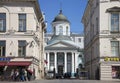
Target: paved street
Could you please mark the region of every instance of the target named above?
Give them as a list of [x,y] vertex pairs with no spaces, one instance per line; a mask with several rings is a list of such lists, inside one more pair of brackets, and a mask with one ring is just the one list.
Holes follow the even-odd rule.
[[90,80],[66,80],[62,79],[64,80],[61,79],[59,80],[37,80],[33,81],[21,82],[6,82],[0,81],[0,83],[120,83],[120,81],[104,81]]

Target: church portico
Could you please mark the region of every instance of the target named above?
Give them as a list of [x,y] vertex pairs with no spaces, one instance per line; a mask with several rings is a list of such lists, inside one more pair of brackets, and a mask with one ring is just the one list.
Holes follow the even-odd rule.
[[70,52],[47,52],[46,57],[47,63],[46,67],[48,71],[53,71],[54,67],[55,68],[55,72],[58,73],[63,73],[61,74],[67,73],[71,73],[69,72],[75,73],[75,64],[74,59],[75,61],[74,53]]

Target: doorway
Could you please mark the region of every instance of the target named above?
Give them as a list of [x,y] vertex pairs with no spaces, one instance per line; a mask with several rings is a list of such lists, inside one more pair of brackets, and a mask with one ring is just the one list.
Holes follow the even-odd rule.
[[60,65],[58,67],[58,74],[61,76],[63,76],[63,67],[64,66]]

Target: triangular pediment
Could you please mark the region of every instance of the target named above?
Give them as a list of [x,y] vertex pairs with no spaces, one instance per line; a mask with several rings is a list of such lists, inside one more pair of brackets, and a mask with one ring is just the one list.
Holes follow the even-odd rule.
[[53,47],[71,47],[71,45],[66,44],[62,42],[57,42],[59,43],[56,43],[50,46]]
[[52,47],[50,48],[55,47],[60,47],[58,48],[62,47],[71,48],[75,48],[77,47],[67,42],[62,41],[58,41],[60,42],[57,42],[53,44],[46,46],[48,47]]

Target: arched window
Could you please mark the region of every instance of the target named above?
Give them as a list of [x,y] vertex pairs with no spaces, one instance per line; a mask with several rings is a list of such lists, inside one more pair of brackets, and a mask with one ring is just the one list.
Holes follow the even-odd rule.
[[55,26],[53,32],[55,35],[56,31],[56,27]]
[[59,28],[59,34],[63,34],[63,27],[61,25]]
[[68,35],[68,25],[66,28],[66,35]]

